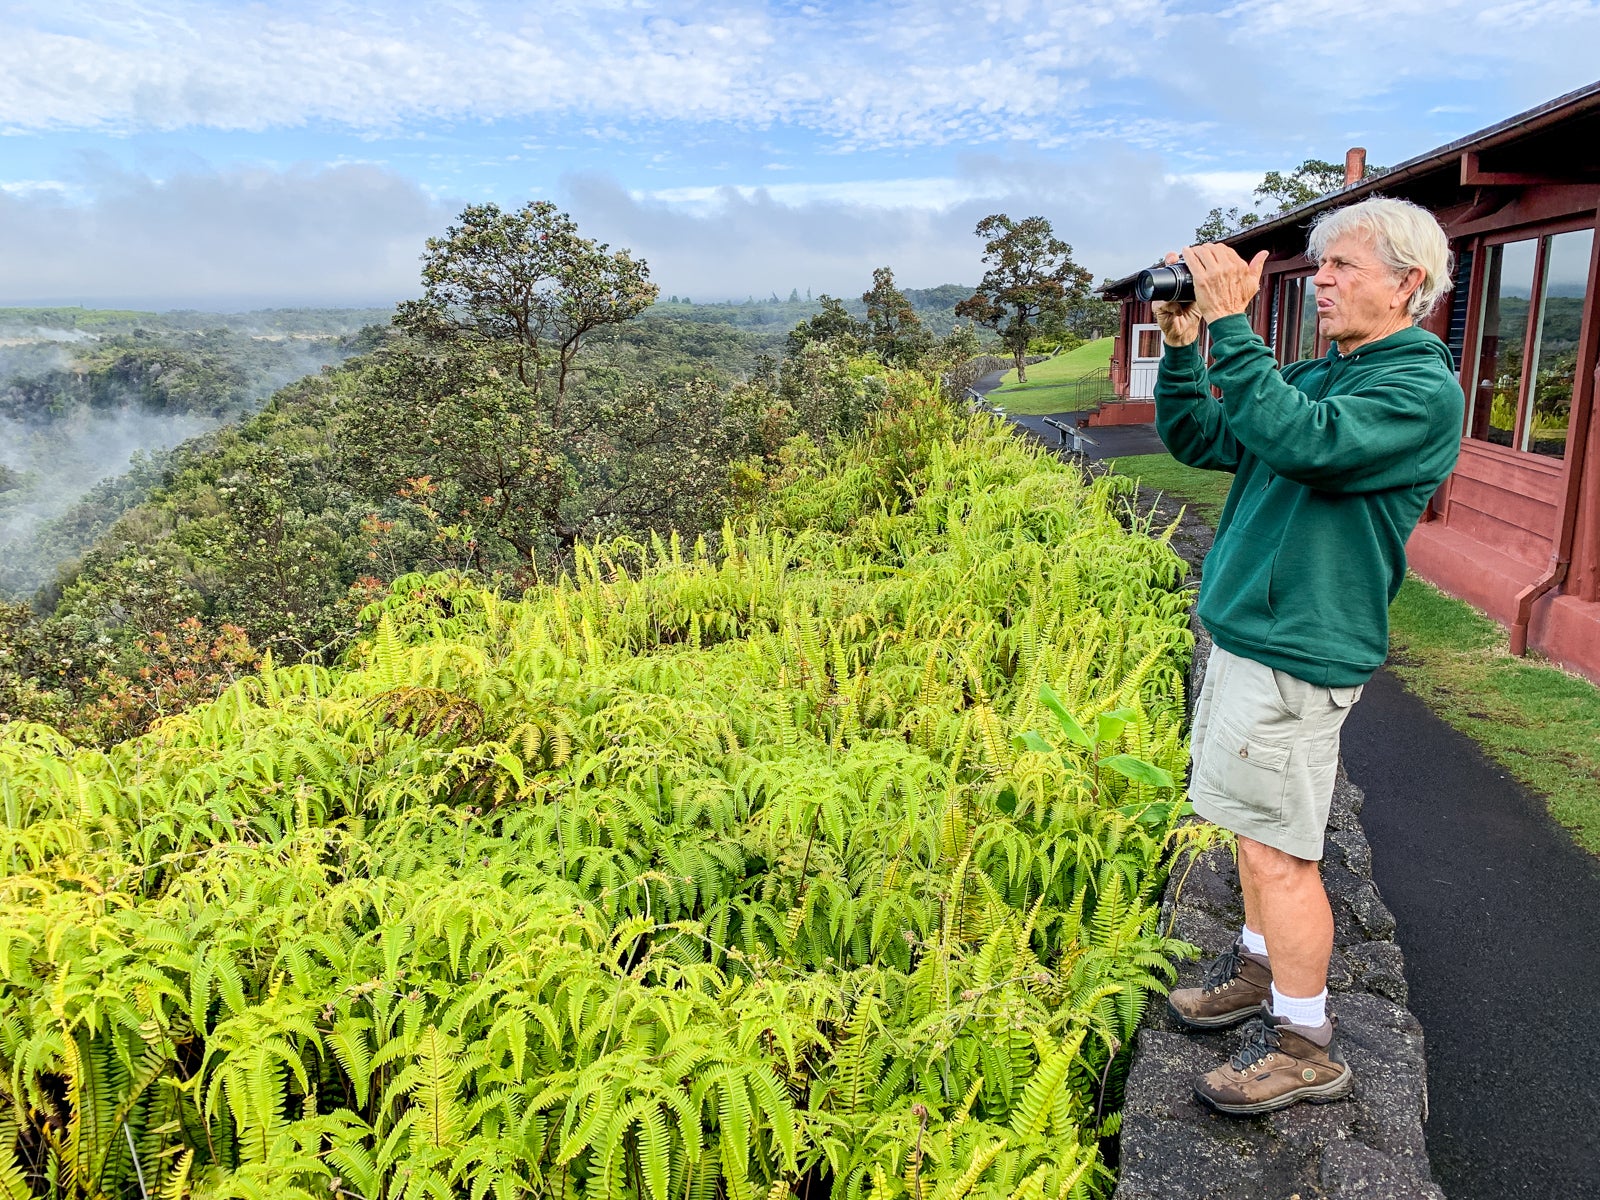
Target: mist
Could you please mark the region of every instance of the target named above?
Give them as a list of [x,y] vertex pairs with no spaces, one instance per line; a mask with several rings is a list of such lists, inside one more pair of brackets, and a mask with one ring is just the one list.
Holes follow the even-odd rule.
[[[319,332],[329,314],[300,314],[301,331],[273,329],[263,320],[258,331],[186,328],[182,316],[169,315],[111,337],[79,336],[30,341],[19,336],[0,339],[0,595],[31,597],[77,557],[126,510],[146,497],[166,452],[188,440],[250,415],[277,389],[347,357],[354,347],[336,334]],[[148,350],[172,353],[157,369],[139,366],[138,354]],[[134,355],[135,366],[122,375],[122,354]],[[199,376],[185,385],[183,372],[193,369]],[[241,315],[232,324],[251,324]]]
[[[112,410],[77,408],[61,419],[40,422],[0,416],[0,590],[19,597],[29,595],[52,578],[64,552],[76,551],[77,545],[56,545],[50,525],[70,512],[99,484],[125,474],[137,455],[154,456],[222,424],[222,419],[191,414],[157,414],[129,404]],[[82,515],[95,524],[92,513]]]

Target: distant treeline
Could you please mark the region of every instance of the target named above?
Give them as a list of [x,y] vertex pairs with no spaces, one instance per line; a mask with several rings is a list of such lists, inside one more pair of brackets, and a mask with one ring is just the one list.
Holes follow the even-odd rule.
[[[53,331],[69,335],[103,337],[140,331],[175,333],[220,330],[255,336],[307,337],[348,335],[368,326],[388,326],[393,315],[392,308],[282,308],[233,313],[214,313],[191,310],[152,312],[71,307],[0,307],[0,339],[28,339]],[[821,313],[825,294],[804,295],[792,287],[785,298],[771,292],[767,297],[701,302],[674,293],[661,298],[648,310],[654,316],[781,334]],[[974,293],[970,285],[946,284],[933,287],[900,289],[928,332],[945,337],[959,324],[954,307]],[[859,320],[868,314],[863,297],[853,294],[840,298],[847,312]],[[1086,311],[1070,323],[1080,337],[1092,332],[1097,314]]]
[[[740,328],[785,330],[822,312],[824,294],[800,296],[798,289],[792,289],[785,299],[772,292],[767,298],[751,297],[743,301],[694,302],[689,296],[669,295],[657,301],[651,311],[661,315],[687,318],[695,321],[724,323]],[[954,312],[956,304],[970,296],[973,289],[968,285],[947,284],[925,289],[901,289],[902,293],[927,329],[939,337],[948,334],[959,323]],[[858,318],[866,317],[867,304],[860,296],[841,297],[846,311]]]
[[[348,334],[368,325],[388,326],[393,315],[393,308],[282,308],[218,314],[196,310],[149,311],[68,307],[0,307],[0,338],[28,338],[49,331],[104,337],[136,331],[177,333],[223,329],[243,334],[293,336]],[[801,294],[792,288],[785,299],[772,292],[768,297],[695,303],[687,296],[672,295],[658,300],[651,311],[659,315],[752,329],[773,328],[784,331],[822,311],[822,295]],[[926,326],[938,334],[948,333],[956,324],[955,305],[972,294],[971,286],[948,284],[926,289],[903,289],[903,293]],[[866,303],[857,295],[842,298],[847,310],[857,317],[865,317]]]
[[138,331],[174,333],[219,330],[262,336],[332,336],[350,334],[368,325],[387,325],[393,310],[386,308],[276,308],[233,313],[219,313],[194,310],[173,310],[164,312],[66,307],[0,307],[0,338],[28,338],[52,331],[101,337]]

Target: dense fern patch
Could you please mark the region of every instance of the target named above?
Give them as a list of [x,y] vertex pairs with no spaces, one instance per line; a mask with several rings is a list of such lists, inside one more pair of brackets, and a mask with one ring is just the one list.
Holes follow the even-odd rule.
[[577,573],[509,603],[454,576],[405,577],[370,614],[374,631],[338,669],[268,666],[211,703],[105,752],[76,748],[43,726],[0,727],[4,913],[0,923],[0,1192],[18,1196],[505,1197],[779,1200],[791,1189],[848,1200],[1064,1199],[1104,1194],[1105,1091],[1113,1063],[1182,947],[1159,934],[1155,906],[1163,869],[1190,839],[1174,797],[1019,736],[1052,726],[1038,695],[1049,684],[1079,720],[1131,709],[1112,746],[1182,775],[1182,672],[1189,650],[1180,562],[1163,541],[1119,525],[1111,477],[1091,482],[1016,443],[993,421],[957,417],[902,378],[894,408],[837,460],[795,461],[753,519],[707,546],[618,544],[583,552]]

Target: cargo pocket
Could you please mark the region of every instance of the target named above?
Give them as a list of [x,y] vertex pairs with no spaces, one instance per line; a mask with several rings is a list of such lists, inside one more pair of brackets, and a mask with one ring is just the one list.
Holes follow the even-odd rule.
[[1319,790],[1325,785],[1331,791],[1333,784],[1332,778],[1325,780],[1320,775],[1336,767],[1340,746],[1341,729],[1351,709],[1360,697],[1363,689],[1360,685],[1352,687],[1338,687],[1323,689],[1328,701],[1323,718],[1316,723],[1307,759],[1318,776],[1313,780],[1314,787]]
[[1335,706],[1342,709],[1349,709],[1358,701],[1365,689],[1361,684],[1353,687],[1335,687],[1329,689],[1330,697]]
[[[1209,746],[1204,766],[1213,802],[1223,808],[1237,812],[1242,817],[1277,826],[1282,822],[1284,797],[1291,755],[1291,745],[1264,739],[1258,734],[1246,734],[1227,718],[1218,716],[1217,733]],[[1249,828],[1239,828],[1235,831],[1249,834]]]

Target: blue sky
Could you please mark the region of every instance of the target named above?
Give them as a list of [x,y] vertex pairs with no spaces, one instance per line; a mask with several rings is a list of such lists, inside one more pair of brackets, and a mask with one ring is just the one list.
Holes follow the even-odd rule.
[[1046,215],[1096,274],[1119,273],[1184,240],[1212,204],[1245,202],[1261,173],[1364,144],[1375,163],[1394,163],[1593,80],[1600,26],[1597,0],[1301,0],[1058,2],[759,3],[752,0],[608,0],[507,3],[198,3],[193,0],[27,0],[0,9],[0,303],[70,302],[229,307],[263,304],[388,303],[417,291],[417,254],[465,202],[554,198],[591,234],[645,256],[664,291],[704,299],[801,290],[859,293],[886,262],[906,286],[973,281],[981,270],[972,226],[988,211]]

